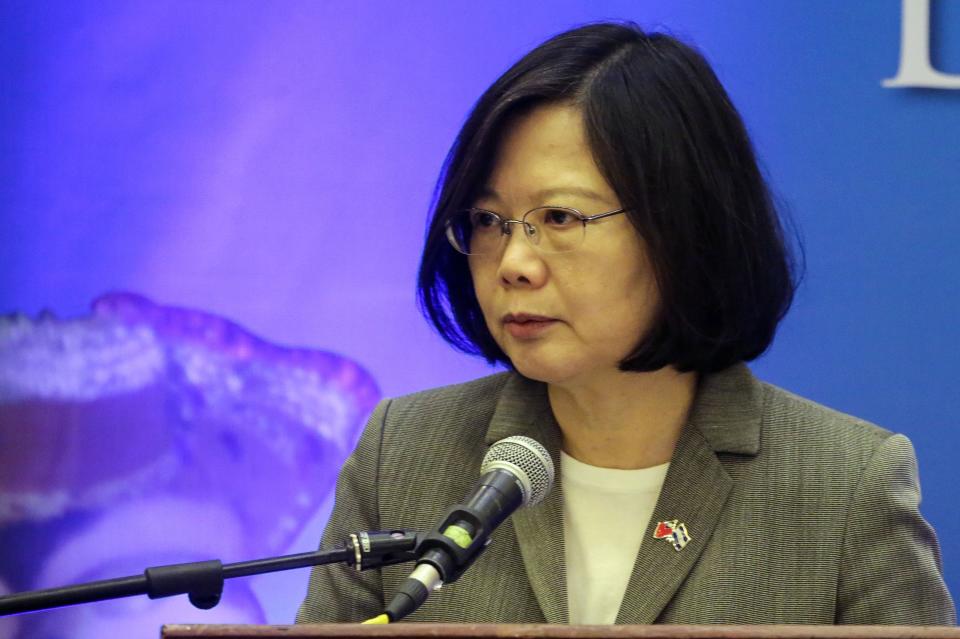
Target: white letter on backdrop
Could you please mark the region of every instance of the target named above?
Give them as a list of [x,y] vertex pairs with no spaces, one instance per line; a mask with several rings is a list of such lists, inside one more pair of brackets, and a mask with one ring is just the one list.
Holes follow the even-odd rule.
[[901,46],[899,68],[895,77],[882,81],[882,87],[899,87],[960,89],[960,75],[940,72],[931,66],[929,49],[930,31],[930,0],[902,0]]

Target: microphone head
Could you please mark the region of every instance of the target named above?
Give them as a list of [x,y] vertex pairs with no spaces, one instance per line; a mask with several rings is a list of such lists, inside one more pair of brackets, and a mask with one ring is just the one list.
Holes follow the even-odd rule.
[[540,443],[531,438],[523,436],[511,436],[495,442],[488,450],[481,465],[481,474],[485,474],[493,470],[504,470],[514,475],[519,482],[523,496],[523,506],[532,506],[541,502],[549,493],[552,488],[554,479],[554,465],[549,453]]

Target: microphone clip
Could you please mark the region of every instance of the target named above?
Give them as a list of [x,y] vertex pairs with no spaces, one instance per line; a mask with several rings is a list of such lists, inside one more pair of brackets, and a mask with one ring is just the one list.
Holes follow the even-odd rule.
[[408,529],[384,531],[369,531],[350,534],[345,543],[345,547],[351,554],[345,560],[347,564],[353,566],[357,571],[361,571],[389,565],[414,561],[418,559],[418,548],[424,536]]

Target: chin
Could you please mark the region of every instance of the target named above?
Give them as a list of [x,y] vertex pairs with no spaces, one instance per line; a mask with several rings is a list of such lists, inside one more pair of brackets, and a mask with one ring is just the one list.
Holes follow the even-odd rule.
[[596,353],[587,352],[576,344],[569,344],[557,339],[522,341],[515,340],[508,335],[499,335],[497,341],[517,372],[530,379],[553,385],[566,385],[598,366]]
[[520,357],[511,359],[515,370],[525,377],[537,381],[553,385],[561,385],[574,379],[579,372],[579,367],[571,365],[569,361],[544,361],[539,358]]

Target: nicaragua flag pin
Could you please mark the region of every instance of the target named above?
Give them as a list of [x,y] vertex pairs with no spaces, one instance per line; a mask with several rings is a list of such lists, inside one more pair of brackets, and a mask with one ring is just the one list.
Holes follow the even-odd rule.
[[691,539],[685,524],[677,520],[659,521],[652,536],[656,539],[662,539],[671,543],[676,551],[681,551]]

